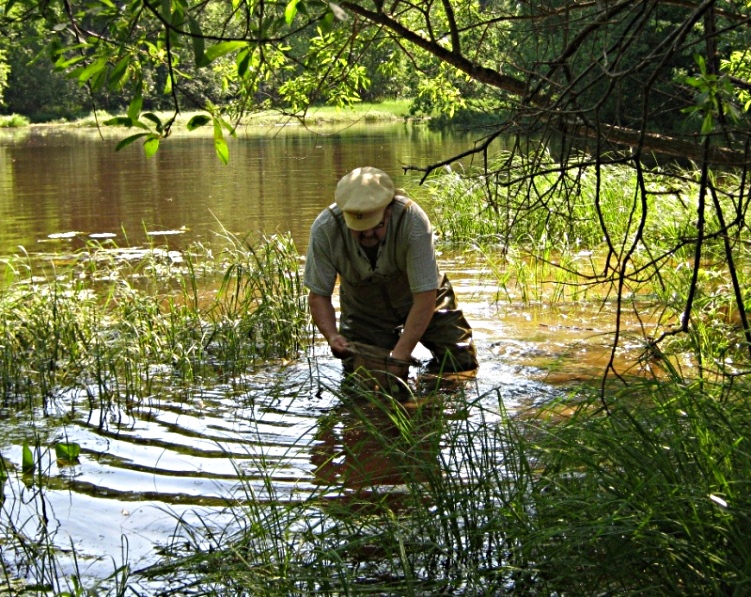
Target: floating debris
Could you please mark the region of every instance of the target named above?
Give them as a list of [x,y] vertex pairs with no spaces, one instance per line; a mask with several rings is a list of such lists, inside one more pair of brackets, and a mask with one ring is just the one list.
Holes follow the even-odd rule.
[[183,234],[189,231],[189,228],[182,226],[181,228],[172,230],[150,231],[146,233],[149,236],[163,236],[176,235]]
[[[68,239],[74,238],[78,236],[85,234],[77,231],[69,231],[67,232],[53,233],[48,235],[47,239],[51,240]],[[44,243],[44,240],[39,241]]]

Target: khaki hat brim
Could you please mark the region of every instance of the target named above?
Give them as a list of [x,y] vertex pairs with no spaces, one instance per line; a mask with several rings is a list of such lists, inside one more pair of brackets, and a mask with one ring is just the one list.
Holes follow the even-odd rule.
[[386,208],[368,212],[342,212],[347,226],[350,230],[357,231],[364,231],[376,227],[383,219]]

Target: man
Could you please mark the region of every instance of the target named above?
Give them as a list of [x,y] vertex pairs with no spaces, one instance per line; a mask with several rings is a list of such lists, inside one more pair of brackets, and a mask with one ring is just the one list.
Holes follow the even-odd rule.
[[[453,290],[446,276],[440,273],[437,265],[431,225],[426,214],[416,203],[396,192],[391,178],[384,171],[371,167],[360,167],[340,179],[335,192],[335,202],[321,213],[312,225],[304,277],[312,319],[337,358],[347,358],[351,351],[350,342],[359,342],[391,350],[391,357],[396,361],[408,362],[417,343],[421,342],[434,355],[429,368],[438,371],[464,371],[477,369],[478,363],[470,326],[457,306]],[[338,330],[332,297],[338,275],[340,283],[340,319]]]

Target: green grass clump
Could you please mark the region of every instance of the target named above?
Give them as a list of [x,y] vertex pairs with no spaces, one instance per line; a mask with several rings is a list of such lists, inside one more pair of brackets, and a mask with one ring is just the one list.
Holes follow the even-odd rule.
[[16,114],[12,114],[4,116],[0,115],[0,128],[19,128],[28,126],[30,122],[28,118],[24,116]]
[[644,382],[610,397],[609,414],[592,415],[597,400],[586,403],[568,420],[534,424],[528,445],[529,455],[540,473],[534,487],[534,532],[519,542],[535,561],[542,579],[561,593],[587,593],[711,595],[739,594],[751,579],[751,539],[747,531],[751,513],[749,486],[751,471],[747,440],[751,431],[747,381],[735,388],[681,383],[675,378],[665,382]]
[[23,404],[45,404],[54,397],[84,389],[93,404],[133,404],[152,396],[157,388],[178,390],[204,375],[234,375],[263,360],[287,358],[297,353],[308,339],[309,329],[297,253],[289,236],[266,237],[253,244],[227,235],[227,248],[217,256],[198,245],[178,253],[160,248],[129,249],[93,244],[54,265],[21,259],[6,266],[10,280],[0,294],[0,391],[5,400]]

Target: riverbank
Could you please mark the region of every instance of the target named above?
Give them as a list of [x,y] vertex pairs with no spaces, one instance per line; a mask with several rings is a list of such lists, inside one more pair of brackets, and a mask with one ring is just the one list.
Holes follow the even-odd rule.
[[[312,126],[331,125],[361,122],[376,123],[394,122],[408,120],[416,120],[409,114],[410,100],[405,99],[373,103],[359,103],[346,108],[340,108],[332,106],[313,106],[303,115],[295,115],[269,110],[246,114],[237,122],[228,117],[228,121],[239,128],[256,126],[263,127],[295,124]],[[108,120],[119,115],[99,111],[76,120],[55,121],[48,123],[31,123],[27,117],[15,114],[0,117],[0,128],[49,127],[61,127],[88,128],[102,126]],[[184,129],[193,116],[206,113],[201,111],[181,112],[176,115],[172,112],[157,111],[153,113],[164,123],[174,116],[173,129]]]

